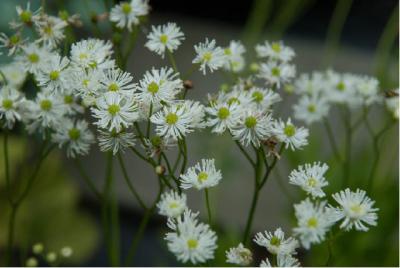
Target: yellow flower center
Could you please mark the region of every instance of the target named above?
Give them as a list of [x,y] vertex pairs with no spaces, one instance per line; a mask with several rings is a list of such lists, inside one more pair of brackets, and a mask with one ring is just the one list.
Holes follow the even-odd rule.
[[224,51],[225,55],[229,55],[227,56],[232,55],[232,52],[230,48],[225,48]]
[[52,107],[52,102],[50,100],[46,99],[44,101],[43,99],[40,103],[40,108],[45,111],[49,111]]
[[295,127],[293,127],[295,126],[291,124],[287,124],[284,129],[284,133],[287,137],[291,137],[295,135],[296,131]]
[[174,113],[169,113],[168,115],[167,113],[166,120],[167,124],[171,125],[175,124],[178,120],[178,116]]
[[10,43],[13,45],[15,45],[19,43],[20,41],[21,40],[19,35],[14,35],[10,37]]
[[262,100],[263,102],[264,96],[261,92],[257,91],[255,91],[254,93],[253,91],[252,97],[255,102],[260,103]]
[[307,222],[307,226],[310,228],[316,228],[318,225],[318,220],[314,217],[310,217],[312,218],[309,218]]
[[345,89],[345,83],[344,85],[343,81],[339,82],[336,86],[336,88],[340,91],[344,91]]
[[2,101],[2,105],[5,110],[10,110],[13,106],[13,101],[9,99],[5,99]]
[[73,103],[73,99],[74,100],[72,95],[67,95],[65,96],[64,97],[64,102],[65,104],[69,104]]
[[279,77],[280,75],[280,69],[277,67],[273,67],[271,70],[271,74],[274,76]]
[[212,53],[210,52],[205,52],[203,55],[203,61],[205,62],[209,62],[212,58]]
[[225,107],[221,107],[218,111],[218,117],[223,120],[227,118],[230,114],[229,109],[228,109]]
[[208,174],[205,172],[201,172],[199,173],[197,178],[200,183],[201,183],[207,180],[208,178]]
[[281,241],[278,237],[274,236],[273,236],[270,241],[270,244],[275,246],[279,246],[281,242]]
[[85,53],[80,53],[79,55],[79,59],[82,60],[89,58],[87,57],[89,56]]
[[112,116],[115,116],[120,110],[120,106],[116,104],[111,104],[110,106],[109,104],[108,111]]
[[43,31],[44,33],[50,36],[51,35],[53,34],[53,30],[51,26],[49,25],[45,27],[44,26]]
[[313,104],[309,104],[307,108],[307,109],[310,113],[314,113],[316,110],[316,106]]
[[51,80],[53,81],[58,80],[60,72],[56,70],[52,71],[51,71],[49,75],[50,79]]
[[20,15],[19,15],[22,22],[27,23],[31,22],[32,14],[30,11],[26,10],[22,11]]
[[148,86],[147,88],[149,92],[153,94],[153,95],[158,92],[159,88],[158,84],[154,82],[151,82]]
[[85,79],[82,81],[82,85],[85,87],[87,87],[89,84],[89,79]]
[[160,42],[165,45],[166,44],[168,40],[168,36],[166,34],[162,34],[160,37]]
[[255,127],[257,123],[257,119],[253,116],[250,116],[246,118],[245,121],[245,126],[248,128],[253,128]]
[[28,60],[32,63],[37,63],[39,60],[39,55],[35,53],[32,53],[28,55]]
[[132,9],[132,5],[131,7],[130,3],[125,3],[127,2],[123,3],[122,2],[121,8],[122,6],[122,12],[127,15],[131,13]]
[[307,179],[307,185],[311,187],[315,187],[317,183],[317,180],[315,178],[311,177]]
[[198,241],[195,239],[188,239],[187,241],[187,245],[189,249],[196,249],[198,245]]
[[73,128],[69,130],[68,134],[70,138],[70,139],[75,141],[79,139],[80,137],[80,130],[76,128]]
[[281,45],[279,43],[275,42],[274,41],[271,45],[271,49],[275,52],[277,53],[281,52]]
[[240,102],[238,98],[234,97],[233,97],[228,100],[228,104],[231,105],[234,103],[240,104]]
[[119,90],[119,86],[115,83],[111,83],[108,87],[109,92],[110,91],[113,91],[114,92]]
[[356,214],[362,214],[363,210],[363,207],[359,204],[355,204],[350,207],[351,211],[355,213]]
[[178,203],[173,201],[173,203],[172,201],[169,205],[169,208],[173,209],[178,208],[179,204],[178,206]]

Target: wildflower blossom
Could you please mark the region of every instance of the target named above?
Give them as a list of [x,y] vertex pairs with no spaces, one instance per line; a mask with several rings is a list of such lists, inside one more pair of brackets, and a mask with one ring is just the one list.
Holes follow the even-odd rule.
[[273,135],[281,142],[285,143],[285,147],[288,148],[290,147],[293,150],[298,149],[302,149],[302,147],[308,144],[307,138],[309,134],[308,129],[301,127],[297,127],[293,125],[290,118],[289,118],[286,123],[281,120],[277,120],[273,122],[272,131]]
[[50,52],[48,49],[41,47],[34,43],[30,44],[22,47],[22,53],[18,54],[16,58],[16,60],[24,70],[24,71],[29,72],[36,75],[38,74],[42,67],[46,65],[48,60],[50,57]]
[[212,103],[210,107],[206,107],[205,110],[209,116],[207,120],[207,125],[212,128],[212,132],[219,134],[222,134],[227,129],[233,129],[239,121],[240,113],[240,109],[238,104],[234,103],[230,105],[223,103]]
[[224,68],[226,70],[231,71],[236,73],[242,71],[245,65],[245,60],[243,56],[243,55],[246,51],[245,47],[243,45],[240,41],[234,41],[232,40],[229,45],[228,47],[224,48],[224,53],[227,59],[225,63]]
[[132,132],[128,132],[122,128],[119,132],[114,129],[110,130],[112,131],[106,130],[99,130],[99,134],[98,137],[100,150],[104,152],[113,151],[111,152],[115,155],[119,152],[123,152],[125,149],[135,145],[135,136]]
[[222,178],[221,171],[215,168],[215,159],[202,159],[200,164],[199,162],[193,167],[188,168],[187,172],[181,175],[181,188],[185,189],[194,188],[199,190],[216,186]]
[[13,62],[3,65],[0,66],[0,71],[2,75],[0,75],[0,81],[1,81],[5,78],[8,85],[16,88],[20,88],[25,80],[26,78],[26,74],[23,70],[23,68],[21,64],[17,62],[13,61]]
[[200,69],[205,76],[207,67],[212,72],[222,67],[226,62],[226,57],[222,48],[217,46],[215,39],[210,42],[207,38],[204,43],[200,43],[194,46],[197,55],[192,62],[200,65]]
[[180,193],[173,191],[169,191],[171,192],[166,192],[162,194],[160,200],[157,204],[157,207],[159,211],[159,214],[164,216],[169,217],[175,218],[181,215],[187,208],[186,202],[187,198],[185,193],[179,194]]
[[277,86],[275,87],[279,88],[281,84],[289,82],[295,76],[296,70],[294,66],[294,65],[289,64],[285,63],[269,62],[268,63],[264,63],[260,65],[260,67],[258,77],[265,80],[268,85]]
[[298,103],[293,106],[294,114],[295,118],[304,122],[308,125],[313,124],[311,123],[322,121],[328,114],[330,108],[329,104],[325,98],[320,98],[315,95],[310,96],[304,95],[300,99]]
[[177,49],[185,38],[179,27],[174,23],[169,23],[164,25],[160,25],[156,27],[152,25],[152,31],[147,35],[148,40],[145,45],[149,50],[159,54],[163,59],[167,50],[171,53]]
[[36,23],[36,29],[40,37],[37,41],[49,47],[54,48],[65,38],[64,29],[68,24],[63,20],[57,17],[51,16],[45,14],[41,14],[41,18]]
[[250,265],[253,259],[252,254],[250,250],[244,247],[242,243],[241,243],[236,247],[230,248],[226,253],[226,261],[227,263],[236,264],[241,266],[245,266]]
[[295,250],[298,246],[298,241],[291,237],[285,239],[285,233],[279,228],[273,233],[265,231],[264,233],[261,232],[257,233],[253,241],[257,244],[266,248],[271,254],[278,255],[291,255],[295,254]]
[[98,39],[90,38],[89,39],[80,41],[72,44],[70,54],[71,63],[75,66],[85,69],[99,70],[103,70],[112,69],[115,67],[115,61],[111,57],[113,52],[112,49],[112,45],[110,41],[106,41]]
[[121,94],[132,95],[134,88],[135,90],[136,84],[132,83],[133,78],[130,73],[122,71],[121,69],[110,69],[106,71],[104,76],[102,76],[100,81],[103,92],[117,92]]
[[126,27],[130,31],[132,31],[132,26],[140,24],[140,17],[146,16],[150,10],[147,0],[132,0],[129,2],[122,2],[111,9],[110,14],[110,21],[115,22],[117,27],[122,29]]
[[8,86],[1,88],[0,93],[0,120],[4,121],[4,126],[9,129],[13,128],[15,122],[21,120],[21,108],[25,101],[25,99],[19,91],[14,88]]
[[260,109],[266,111],[270,109],[272,105],[282,100],[279,94],[269,89],[260,88],[256,87],[252,87],[248,92],[249,98],[250,96],[252,103],[256,104],[256,109]]
[[25,25],[30,27],[31,26],[40,18],[39,13],[41,9],[40,7],[37,11],[32,11],[30,7],[30,2],[28,1],[25,9],[20,6],[16,6],[16,9],[18,17],[18,21],[12,21],[10,24],[11,28],[16,29],[22,28]]
[[300,165],[297,170],[292,171],[289,176],[289,183],[296,185],[300,187],[309,194],[313,197],[324,197],[325,193],[323,192],[322,188],[328,185],[328,183],[325,178],[324,175],[328,169],[328,167],[325,163],[321,164],[320,162],[315,162],[312,164],[305,164],[304,166]]
[[168,223],[168,227],[173,230],[173,231],[166,234],[165,239],[167,241],[169,250],[176,255],[177,259],[185,263],[189,261],[194,264],[207,262],[206,261],[214,258],[214,252],[217,247],[216,243],[217,239],[215,232],[210,229],[209,225],[203,223],[199,223],[197,217],[199,213],[194,213],[187,209],[180,217],[174,218],[169,218]]
[[[290,255],[278,255],[277,258],[277,263],[276,267],[300,267],[300,264],[298,260],[292,256]],[[272,266],[268,258],[267,258],[260,263],[260,267],[275,267],[273,266]]]
[[288,62],[292,60],[295,55],[295,53],[293,49],[289,47],[284,45],[282,41],[276,42],[271,42],[265,41],[264,44],[260,44],[256,45],[256,48],[257,56],[261,58],[267,58],[271,60],[279,61],[284,62]]
[[69,64],[69,60],[65,57],[61,57],[60,55],[56,54],[52,54],[46,63],[42,65],[39,72],[36,77],[38,82],[39,86],[48,88],[51,92],[57,91],[62,92],[65,88],[68,74],[66,69]]

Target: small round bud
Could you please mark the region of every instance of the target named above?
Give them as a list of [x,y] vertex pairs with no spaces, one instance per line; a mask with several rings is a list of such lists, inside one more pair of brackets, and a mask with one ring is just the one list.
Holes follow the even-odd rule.
[[187,80],[183,81],[183,84],[184,88],[188,90],[193,88],[193,82],[190,80]]
[[31,257],[27,259],[26,262],[26,266],[29,267],[36,267],[38,266],[38,262],[36,258],[32,257]]
[[116,32],[112,35],[112,42],[115,44],[120,44],[121,40],[122,40],[122,35],[120,33]]
[[254,62],[252,63],[251,63],[249,67],[251,72],[255,72],[254,73],[258,72],[260,67],[258,63]]
[[155,171],[157,175],[163,175],[165,172],[165,167],[160,165],[159,165],[155,167]]
[[34,254],[41,254],[43,252],[44,248],[43,244],[41,243],[37,243],[33,245],[32,250]]
[[60,255],[64,257],[65,258],[69,258],[73,253],[73,252],[72,248],[71,248],[67,246],[62,248],[61,247],[60,254]]
[[49,252],[46,256],[46,260],[51,263],[56,261],[57,259],[57,254],[54,252]]
[[224,92],[228,92],[230,88],[229,85],[230,84],[225,83],[221,84],[220,89],[220,90]]

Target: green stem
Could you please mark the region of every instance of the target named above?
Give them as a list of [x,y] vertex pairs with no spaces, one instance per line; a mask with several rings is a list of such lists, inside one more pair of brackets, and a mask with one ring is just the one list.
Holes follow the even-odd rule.
[[183,174],[186,168],[187,162],[187,147],[186,142],[184,137],[181,141],[181,143],[179,147],[181,148],[181,150],[183,157],[183,162],[181,167],[180,174]]
[[351,160],[352,140],[351,116],[350,109],[349,111],[348,107],[344,106],[345,111],[344,112],[343,117],[345,128],[345,158],[343,162],[343,174],[344,174],[342,182],[342,188],[349,186],[350,174]]
[[256,163],[254,161],[246,151],[241,145],[239,141],[235,140],[235,142],[238,147],[242,153],[250,163],[254,168],[256,165]]
[[351,8],[353,0],[338,0],[329,25],[327,35],[325,49],[325,55],[323,63],[324,66],[328,66],[332,61],[337,50],[338,50],[340,39],[344,24]]
[[323,120],[326,131],[327,132],[329,141],[333,152],[336,159],[338,163],[340,163],[342,162],[340,154],[337,146],[335,140],[333,132],[329,122],[326,118]]
[[122,157],[120,153],[118,153],[118,158],[124,178],[131,192],[134,196],[138,202],[141,207],[146,210],[147,208],[145,204],[136,190],[129,177],[127,171]]
[[209,193],[207,188],[205,188],[205,198],[207,211],[208,215],[208,220],[211,227],[212,219],[211,210],[209,198]]
[[167,54],[170,62],[175,72],[177,73],[179,72],[177,66],[176,62],[172,53],[168,48],[167,50]]
[[152,214],[153,214],[155,208],[160,198],[161,194],[163,190],[163,186],[160,177],[159,179],[159,191],[155,201],[154,201],[152,206],[148,209],[146,211],[140,223],[139,228],[135,236],[129,249],[128,254],[124,262],[125,266],[129,266],[133,263],[136,251],[137,245],[138,247],[139,242],[143,236],[145,230]]
[[98,200],[101,200],[102,198],[101,193],[99,192],[94,184],[85,171],[79,159],[75,158],[74,161],[79,172],[90,190],[91,190]]
[[10,190],[11,184],[10,179],[9,162],[8,143],[8,131],[5,131],[4,134],[4,144],[3,142],[4,156],[5,173],[7,192],[7,197],[9,201],[10,204],[14,203],[13,202],[11,196],[11,188]]
[[153,108],[153,103],[151,102],[150,106],[148,119],[147,123],[146,132],[146,137],[149,138],[151,126],[150,118],[152,114]]
[[164,152],[161,152],[161,156],[164,160],[166,164],[169,175],[174,181],[177,187],[178,192],[181,193],[180,183],[179,179],[175,177],[173,169],[172,169],[168,159]]

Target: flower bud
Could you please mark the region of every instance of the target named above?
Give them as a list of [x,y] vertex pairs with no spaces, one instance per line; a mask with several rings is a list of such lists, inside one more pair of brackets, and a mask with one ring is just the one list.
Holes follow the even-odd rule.
[[49,252],[46,256],[46,260],[51,263],[56,261],[57,259],[57,254],[54,252]]
[[37,243],[33,245],[32,250],[34,254],[41,254],[43,252],[44,248],[43,244],[41,243]]
[[183,84],[184,88],[188,90],[193,88],[193,82],[190,80],[187,80],[183,81]]
[[31,257],[27,259],[26,262],[26,266],[29,267],[36,267],[38,266],[38,262],[36,258],[32,257]]
[[165,172],[165,167],[160,165],[159,165],[155,167],[155,171],[157,175],[163,175]]

